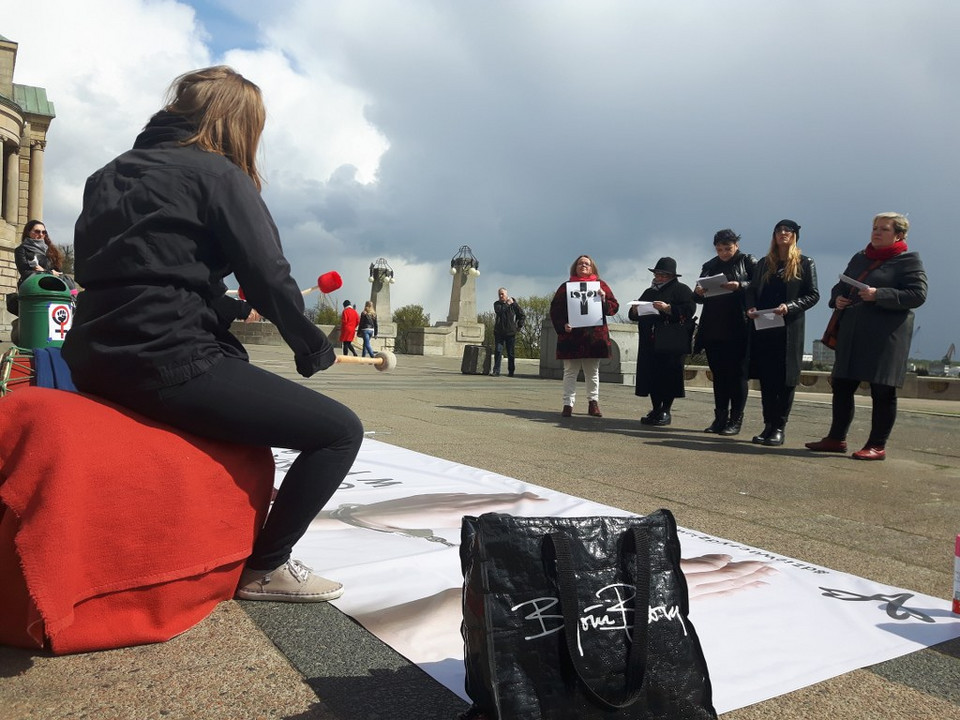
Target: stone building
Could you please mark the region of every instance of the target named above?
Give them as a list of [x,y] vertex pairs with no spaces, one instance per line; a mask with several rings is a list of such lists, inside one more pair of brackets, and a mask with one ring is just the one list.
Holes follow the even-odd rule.
[[[43,160],[47,132],[55,115],[53,104],[48,101],[44,88],[13,83],[18,44],[0,35],[0,295],[4,296],[16,288],[17,273],[14,262],[13,251],[19,243],[24,224],[32,218],[43,219]],[[8,335],[12,318],[7,311],[5,303],[0,303],[0,338]]]

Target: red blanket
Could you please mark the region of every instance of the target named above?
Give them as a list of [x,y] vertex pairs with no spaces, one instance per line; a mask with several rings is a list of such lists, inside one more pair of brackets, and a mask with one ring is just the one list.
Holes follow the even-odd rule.
[[0,643],[46,649],[58,654],[110,648],[167,640],[201,621],[221,601],[231,597],[267,509],[273,480],[273,460],[269,448],[234,445],[199,438],[158,424],[106,402],[58,390],[28,387],[0,398],[0,589]]

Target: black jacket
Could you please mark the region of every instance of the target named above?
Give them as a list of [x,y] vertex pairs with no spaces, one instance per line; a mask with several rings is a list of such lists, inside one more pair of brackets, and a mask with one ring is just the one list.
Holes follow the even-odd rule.
[[[750,378],[760,378],[765,366],[770,367],[772,359],[784,368],[785,386],[794,387],[798,384],[801,371],[805,332],[805,312],[817,304],[820,297],[815,263],[812,258],[801,256],[801,277],[783,282],[785,294],[782,300],[788,311],[784,318],[785,326],[779,329],[756,331],[754,323],[750,323],[751,333]],[[765,309],[771,305],[764,295],[764,277],[767,262],[763,257],[758,263],[751,283],[746,292],[746,304],[748,308]]]
[[659,288],[649,287],[641,295],[639,300],[648,302],[661,301],[671,305],[670,313],[638,315],[635,307],[629,308],[628,317],[639,324],[637,365],[635,393],[640,396],[652,394],[661,399],[684,397],[684,354],[655,353],[654,338],[657,326],[684,322],[692,331],[696,307],[694,294],[690,287],[674,278]]
[[[856,295],[854,303],[841,312],[833,376],[897,387],[903,386],[913,333],[914,314],[912,310],[925,302],[927,291],[927,278],[919,255],[914,252],[905,252],[886,261],[866,275],[862,281],[878,290],[875,302],[862,302]],[[861,250],[850,260],[843,274],[856,280],[872,266],[872,262]],[[851,287],[839,281],[832,289],[829,307],[834,307],[839,294],[849,294]]]
[[86,290],[79,295],[75,320],[62,349],[78,388],[94,392],[104,384],[146,389],[179,384],[206,371],[225,356],[247,359],[242,345],[229,333],[225,319],[240,315],[238,301],[225,294],[224,276],[234,273],[251,305],[275,325],[294,353],[297,371],[307,377],[335,363],[334,351],[326,336],[304,316],[303,296],[284,258],[277,229],[253,181],[226,157],[180,143],[195,131],[186,119],[162,111],[153,118],[128,151],[91,176],[86,184],[81,215],[76,223],[74,245],[77,280]]
[[738,252],[726,262],[715,256],[703,265],[700,272],[700,278],[722,274],[730,281],[740,282],[740,287],[732,293],[710,297],[694,296],[697,303],[703,305],[694,348],[695,353],[714,343],[732,342],[745,345],[747,341],[747,323],[745,299],[757,262],[754,256]]
[[525,319],[525,315],[523,311],[515,301],[509,304],[498,299],[494,304],[495,319],[494,326],[495,335],[500,337],[516,335],[519,330],[522,329]]

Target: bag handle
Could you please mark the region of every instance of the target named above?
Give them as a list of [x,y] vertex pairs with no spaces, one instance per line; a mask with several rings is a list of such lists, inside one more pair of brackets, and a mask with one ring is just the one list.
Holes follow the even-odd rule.
[[624,536],[624,540],[633,545],[633,575],[635,586],[633,627],[627,661],[626,682],[624,698],[618,701],[604,697],[585,679],[577,646],[579,601],[576,586],[576,576],[569,537],[559,533],[550,533],[547,537],[553,547],[556,559],[557,581],[567,650],[575,672],[590,696],[606,709],[615,710],[626,708],[638,701],[642,693],[646,666],[649,630],[648,625],[650,586],[650,549],[647,535],[638,528],[633,526]]

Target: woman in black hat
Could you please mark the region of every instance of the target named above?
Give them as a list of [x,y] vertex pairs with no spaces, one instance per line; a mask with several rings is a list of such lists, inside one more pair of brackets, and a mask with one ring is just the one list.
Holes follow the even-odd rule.
[[745,312],[745,293],[757,265],[756,259],[751,255],[741,253],[739,249],[740,236],[730,229],[723,229],[714,234],[713,243],[717,255],[702,266],[700,278],[722,275],[727,279],[720,287],[723,292],[719,294],[707,294],[699,282],[694,289],[696,302],[703,304],[694,350],[695,354],[705,349],[712,376],[715,407],[714,421],[704,432],[731,436],[740,433],[748,391],[747,368],[748,346],[748,323]]
[[[804,313],[819,301],[815,262],[800,252],[798,245],[800,225],[786,218],[776,224],[766,258],[757,267],[747,293],[748,317],[755,319],[750,335],[750,378],[758,378],[760,382],[764,429],[751,440],[756,444],[778,446],[783,444],[785,427],[791,410],[796,386],[800,376],[804,338]],[[762,314],[783,318],[783,325],[756,330],[756,320]]]
[[689,353],[689,341],[685,352],[658,351],[655,342],[656,331],[663,326],[683,323],[689,330],[691,338],[696,308],[693,291],[687,286],[679,282],[675,259],[668,257],[658,259],[654,268],[649,269],[653,274],[653,283],[637,300],[642,303],[651,303],[655,314],[643,314],[635,304],[630,308],[628,316],[639,324],[639,340],[635,392],[637,396],[650,396],[653,408],[640,422],[645,425],[664,426],[671,424],[671,408],[674,398],[685,397],[684,384],[684,356]]

